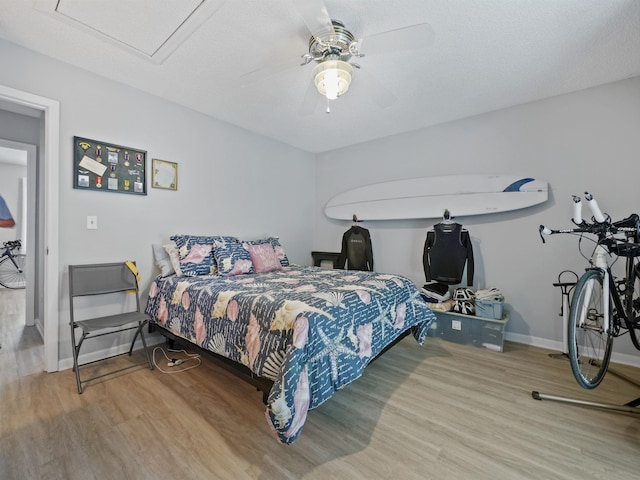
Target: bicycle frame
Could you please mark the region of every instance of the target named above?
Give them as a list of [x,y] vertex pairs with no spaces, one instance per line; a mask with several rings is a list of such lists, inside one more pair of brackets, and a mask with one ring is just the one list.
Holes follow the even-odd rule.
[[[616,315],[612,316],[609,311],[609,303],[605,301],[605,332],[610,333],[615,337],[620,337],[619,328],[625,328],[630,332],[630,336],[632,343],[636,349],[640,350],[640,343],[634,331],[636,327],[634,318],[629,315],[634,313],[632,304],[633,298],[633,262],[630,257],[627,261],[627,274],[625,278],[624,302],[619,291],[609,266],[604,270],[606,286],[603,296],[605,298],[611,298],[615,307]],[[609,329],[613,326],[613,331]]]
[[3,257],[8,257],[8,258],[17,270],[19,270],[19,266],[16,263],[14,259],[14,255],[9,251],[6,250],[0,257],[0,259],[5,258]]
[[[602,271],[604,276],[603,283],[603,298],[610,298],[612,299],[616,314],[612,316],[610,310],[610,306],[609,302],[604,302],[603,306],[605,319],[604,320],[605,332],[616,337],[620,336],[619,328],[623,328],[629,330],[632,343],[636,349],[640,350],[640,342],[635,334],[636,320],[633,315],[633,304],[634,280],[636,273],[634,270],[635,266],[631,255],[626,255],[625,275],[624,279],[621,283],[616,284],[615,278],[607,261],[607,257],[610,253],[608,249],[601,243],[603,239],[599,237],[599,242],[595,249],[592,262],[594,266]],[[619,285],[624,285],[624,291],[620,290]],[[625,229],[627,234],[635,233]]]
[[[609,253],[602,244],[598,243],[594,251],[593,260],[592,262],[594,266],[602,271],[604,276],[603,283],[603,298],[608,299],[610,296],[611,287],[610,282],[613,277],[609,266],[607,262],[606,257]],[[606,301],[603,306],[604,326],[604,331],[609,334],[611,331],[611,324],[610,305],[608,301]],[[616,291],[615,287],[612,291]]]
[[[611,298],[614,304],[617,316],[612,316],[609,302],[603,302],[603,331],[618,337],[616,326],[624,327],[618,316],[622,316],[625,321],[624,328],[628,328],[629,322],[628,323],[627,313],[619,293],[609,266],[605,264],[604,268],[599,266],[591,269],[597,269],[601,271],[603,275],[603,298]],[[586,297],[590,297],[593,292],[590,291],[585,294]],[[585,303],[589,303],[587,298]]]
[[20,270],[17,264],[14,259],[14,256],[12,252],[15,249],[20,249],[20,241],[15,241],[13,242],[6,242],[4,246],[4,251],[0,257],[1,261],[5,256],[9,259],[17,270]]

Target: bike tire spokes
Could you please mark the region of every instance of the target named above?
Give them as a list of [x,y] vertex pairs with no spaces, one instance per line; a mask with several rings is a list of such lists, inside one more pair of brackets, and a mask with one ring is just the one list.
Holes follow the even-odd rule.
[[21,254],[13,255],[0,261],[0,285],[12,289],[24,289],[26,286],[26,256]]

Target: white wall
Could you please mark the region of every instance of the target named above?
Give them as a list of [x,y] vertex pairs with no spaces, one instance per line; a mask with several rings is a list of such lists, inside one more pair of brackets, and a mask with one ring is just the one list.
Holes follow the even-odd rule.
[[[569,226],[572,209],[571,195],[589,191],[596,195],[601,207],[617,219],[640,210],[640,77],[386,138],[318,155],[316,169],[316,225],[315,250],[339,251],[342,233],[350,226],[350,222],[330,220],[323,213],[323,207],[333,195],[355,187],[383,181],[416,177],[469,173],[519,174],[546,180],[550,183],[550,198],[547,203],[520,211],[455,219],[467,227],[471,233],[476,261],[475,287],[497,286],[504,290],[511,316],[507,331],[510,339],[559,349],[561,344],[560,291],[552,285],[561,270],[570,269],[580,273],[585,265],[577,250],[577,238],[567,236],[550,238],[544,246],[538,235],[538,226],[543,223],[556,228]],[[405,274],[421,285],[425,280],[422,264],[422,253],[426,232],[437,220],[365,222],[361,224],[372,232],[375,270]],[[618,360],[639,363],[640,358],[627,338],[614,342]]]
[[[234,235],[251,238],[267,234],[279,236],[292,262],[309,264],[313,238],[314,174],[314,156],[131,88],[0,40],[0,84],[60,101],[60,251],[61,299],[60,316],[60,358],[68,359],[71,354],[68,326],[67,268],[69,264],[112,261],[131,259],[136,260],[146,287],[157,272],[153,263],[151,244],[167,240],[174,233]],[[72,169],[73,159],[72,142],[75,135],[148,151],[147,173],[151,168],[151,158],[158,158],[180,163],[178,191],[153,189],[147,177],[147,196],[143,196],[73,189]],[[87,215],[98,216],[98,230],[86,230]]]

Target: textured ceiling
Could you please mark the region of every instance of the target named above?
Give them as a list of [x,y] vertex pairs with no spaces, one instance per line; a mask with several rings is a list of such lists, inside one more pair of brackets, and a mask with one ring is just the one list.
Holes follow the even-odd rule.
[[[423,22],[430,24],[435,38],[427,48],[389,53],[369,52],[356,62],[363,68],[356,70],[350,91],[332,103],[329,115],[320,95],[314,112],[300,115],[314,65],[298,66],[300,56],[307,52],[310,34],[299,9],[320,5],[322,0],[96,0],[80,2],[76,0],[0,0],[0,37],[52,57],[127,84],[236,125],[311,152],[320,152],[640,75],[640,0],[325,0],[330,17],[341,20],[357,39]],[[184,6],[206,10],[199,22],[183,22],[196,29],[192,34],[181,32],[168,39],[174,43],[162,64],[121,45],[139,43],[146,54],[153,51],[176,26],[175,16],[189,17]],[[76,25],[54,9],[59,5],[76,12],[80,7],[83,21],[90,24],[105,18],[128,28],[106,28],[100,33]],[[380,106],[389,90],[397,97],[387,109]],[[110,34],[120,39],[120,44],[109,39]],[[264,69],[274,63],[282,68]],[[246,75],[258,69],[261,74]]]

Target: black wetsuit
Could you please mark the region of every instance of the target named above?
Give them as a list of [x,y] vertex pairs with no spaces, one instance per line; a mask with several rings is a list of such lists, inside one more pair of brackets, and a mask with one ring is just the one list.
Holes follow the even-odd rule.
[[465,263],[467,263],[467,285],[472,287],[474,271],[473,251],[469,233],[459,223],[442,223],[434,225],[433,230],[428,232],[423,255],[423,265],[427,282],[434,281],[449,285],[459,284],[462,280]]
[[341,253],[337,264],[338,268],[345,268],[345,263],[348,270],[373,271],[373,262],[372,245],[369,230],[355,225],[343,234]]

